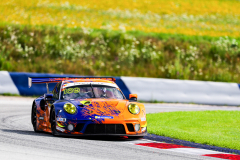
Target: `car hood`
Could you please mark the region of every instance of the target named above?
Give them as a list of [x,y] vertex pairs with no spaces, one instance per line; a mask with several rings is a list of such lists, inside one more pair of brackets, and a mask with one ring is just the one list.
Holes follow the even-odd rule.
[[78,117],[82,119],[111,119],[122,118],[123,113],[127,107],[126,106],[127,100],[109,99],[81,99],[77,100],[70,100],[70,102],[74,104],[78,109]]

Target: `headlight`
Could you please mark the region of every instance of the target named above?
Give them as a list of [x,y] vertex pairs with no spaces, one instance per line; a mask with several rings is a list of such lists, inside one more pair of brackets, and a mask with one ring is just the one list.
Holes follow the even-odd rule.
[[77,111],[76,107],[72,104],[70,103],[66,103],[66,105],[65,103],[63,107],[66,112],[70,114],[75,114]]
[[130,113],[134,114],[138,114],[140,111],[140,109],[137,105],[137,104],[132,103],[128,105],[128,109]]

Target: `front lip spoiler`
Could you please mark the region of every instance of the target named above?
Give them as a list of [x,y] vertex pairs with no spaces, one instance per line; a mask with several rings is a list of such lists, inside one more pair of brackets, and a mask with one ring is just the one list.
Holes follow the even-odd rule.
[[74,137],[87,136],[121,136],[136,137],[140,137],[145,136],[147,135],[147,131],[143,133],[133,135],[131,134],[132,135],[128,134],[72,134],[62,133],[57,131],[56,136],[67,136],[72,137],[70,136]]

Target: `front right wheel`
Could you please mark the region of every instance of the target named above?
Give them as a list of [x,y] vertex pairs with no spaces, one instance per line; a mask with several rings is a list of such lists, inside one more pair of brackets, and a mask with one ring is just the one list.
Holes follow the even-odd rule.
[[39,132],[37,129],[37,107],[35,103],[32,108],[31,116],[31,120],[33,127],[33,128],[35,132]]

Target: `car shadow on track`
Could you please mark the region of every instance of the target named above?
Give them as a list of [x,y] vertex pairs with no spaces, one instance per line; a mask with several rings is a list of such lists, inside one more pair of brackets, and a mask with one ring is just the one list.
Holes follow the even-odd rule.
[[[93,136],[73,136],[57,136],[55,137],[62,138],[77,139],[88,140],[105,141],[132,141],[142,139],[140,138],[135,138],[137,137],[130,138],[126,136],[112,136],[106,135],[108,136],[101,136],[95,135]],[[39,136],[54,137],[51,133],[43,132],[37,132],[37,133],[33,131],[27,130],[17,130],[5,129],[1,129],[1,131],[11,133],[13,133],[34,136]]]
[[101,136],[95,135],[93,136],[87,136],[71,137],[66,137],[64,136],[63,138],[79,139],[89,140],[104,141],[129,141],[140,140],[135,138],[134,139],[130,138],[129,138],[126,136]]

